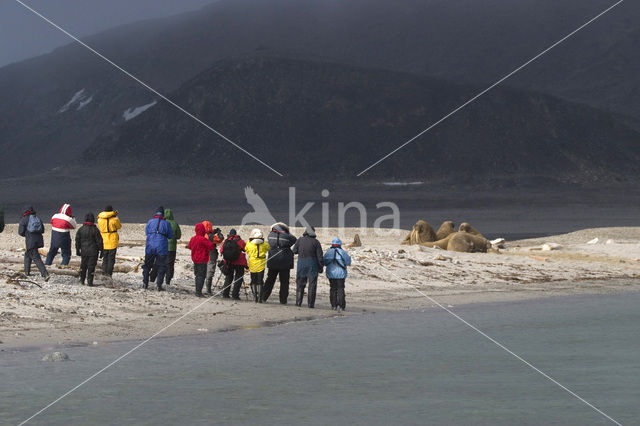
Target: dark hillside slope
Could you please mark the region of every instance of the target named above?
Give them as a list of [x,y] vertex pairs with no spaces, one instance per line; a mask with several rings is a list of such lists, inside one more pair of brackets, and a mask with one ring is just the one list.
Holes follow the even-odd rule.
[[[455,0],[223,0],[200,11],[174,17],[128,25],[88,37],[86,41],[108,57],[164,93],[171,93],[218,61],[240,56],[271,56],[397,71],[444,79],[481,88],[494,81],[612,4],[610,0],[579,1],[529,0]],[[124,110],[148,104],[154,98],[145,89],[82,47],[73,44],[46,55],[0,69],[0,177],[22,172],[27,167],[42,171],[66,164],[81,154],[96,138],[110,133],[124,121]],[[544,93],[630,117],[629,123],[640,122],[640,56],[635,54],[639,34],[640,2],[625,2],[609,14],[548,54],[506,83],[512,87]],[[84,88],[83,97],[62,113],[61,108]],[[296,128],[294,133],[304,133],[304,128]]]
[[[172,95],[174,99],[251,152],[288,176],[304,179],[350,177],[435,121],[472,93],[473,89],[439,80],[394,72],[278,58],[225,60],[185,84]],[[610,114],[548,96],[510,89],[497,89],[372,170],[369,176],[408,176],[462,181],[479,178],[504,177],[515,181],[533,176],[565,180],[590,181],[631,176],[638,172],[640,156],[640,134],[619,122]],[[120,127],[112,134],[101,138],[85,154],[85,160],[104,165],[105,158],[113,159],[110,166],[138,170],[167,167],[178,174],[269,176],[270,171],[166,104],[162,103]]]

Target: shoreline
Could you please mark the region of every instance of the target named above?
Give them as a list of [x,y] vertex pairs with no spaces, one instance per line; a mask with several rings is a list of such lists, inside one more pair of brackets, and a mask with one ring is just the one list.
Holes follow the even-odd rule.
[[[197,326],[189,327],[193,322],[186,322],[180,327],[172,327],[153,338],[156,339],[213,334],[274,327],[294,323],[320,321],[332,318],[382,313],[389,313],[411,311],[426,309],[443,309],[416,292],[415,305],[398,308],[381,305],[364,305],[354,306],[340,314],[324,307],[312,309],[304,307],[299,308],[288,305],[288,311],[295,310],[298,314],[306,311],[308,315],[283,316],[276,319],[264,319],[257,321],[242,321],[217,327],[204,328],[204,318],[199,318]],[[611,287],[606,289],[599,286],[590,290],[555,290],[519,291],[505,292],[500,290],[476,292],[459,292],[444,294],[430,294],[428,295],[447,308],[470,305],[484,305],[542,300],[552,298],[567,298],[579,296],[618,295],[628,293],[640,293],[640,284],[634,285],[630,284],[622,287]],[[139,332],[116,337],[95,340],[91,338],[86,339],[60,341],[52,337],[48,339],[36,334],[33,339],[21,339],[21,344],[11,344],[3,341],[0,351],[8,353],[47,351],[76,347],[95,346],[112,343],[132,342],[140,342],[150,337],[173,320],[168,319],[166,324],[159,324],[157,330],[147,334],[147,327],[142,327]],[[94,335],[101,335],[100,329],[109,327],[98,327],[90,331]],[[272,307],[283,308],[278,303],[270,303]],[[593,285],[603,280],[592,280]],[[242,303],[253,304],[253,301],[242,301]],[[213,300],[223,301],[217,297]]]
[[[459,253],[417,246],[404,246],[399,243],[408,231],[396,230],[385,235],[376,235],[371,229],[318,229],[318,237],[324,248],[336,234],[347,244],[357,232],[362,237],[363,247],[347,248],[353,259],[346,285],[347,310],[343,315],[425,308],[434,304],[415,290],[420,290],[445,306],[523,300],[579,294],[607,294],[640,290],[640,228],[614,228],[592,229],[535,240],[508,241],[500,253]],[[192,267],[188,251],[184,246],[193,232],[185,226],[179,246],[175,279],[165,292],[141,290],[140,266],[144,252],[144,224],[125,224],[122,231],[116,271],[112,280],[96,275],[96,287],[80,286],[77,280],[77,258],[73,258],[70,268],[52,268],[53,278],[47,283],[33,277],[34,283],[6,279],[22,268],[22,239],[17,236],[14,225],[8,225],[0,242],[0,313],[0,351],[32,346],[102,343],[112,341],[146,339],[205,300],[195,298]],[[190,315],[163,332],[161,336],[194,335],[227,329],[252,328],[287,322],[323,318],[340,315],[329,309],[327,279],[319,277],[316,310],[295,307],[295,268],[290,281],[289,304],[285,307],[278,303],[278,283],[267,304],[212,298]],[[251,228],[238,226],[239,235],[246,236]],[[595,237],[599,237],[600,243],[586,244]],[[302,230],[293,228],[293,234],[300,235]]]

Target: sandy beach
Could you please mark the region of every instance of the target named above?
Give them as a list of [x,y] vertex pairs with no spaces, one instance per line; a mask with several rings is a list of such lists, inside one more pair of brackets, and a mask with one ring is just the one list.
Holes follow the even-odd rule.
[[[279,305],[277,298],[278,283],[268,304],[254,304],[241,292],[242,301],[223,300],[219,296],[201,300],[194,296],[192,265],[186,243],[193,234],[192,226],[183,225],[183,238],[179,243],[175,279],[165,292],[142,290],[140,268],[144,254],[144,224],[125,224],[122,231],[116,271],[111,281],[97,273],[95,287],[81,286],[76,276],[80,259],[73,257],[69,268],[59,268],[59,255],[50,269],[53,278],[46,283],[34,273],[28,280],[16,273],[22,270],[23,240],[17,233],[17,225],[9,225],[0,236],[0,350],[17,347],[78,343],[98,344],[109,341],[146,338],[166,327],[162,335],[198,334],[230,329],[258,327],[276,323],[310,320],[339,314],[331,310],[328,301],[328,282],[324,276],[319,279],[316,309],[295,306],[295,268],[292,275],[288,306]],[[412,309],[433,305],[432,301],[418,293],[416,289],[447,305],[501,301],[562,295],[593,293],[613,293],[640,290],[640,227],[590,229],[540,239],[509,241],[496,253],[457,253],[417,246],[404,246],[400,244],[408,230],[390,230],[378,236],[373,229],[318,229],[318,238],[325,249],[335,235],[342,238],[346,246],[357,233],[361,236],[363,246],[348,249],[354,260],[347,281],[347,310],[341,315],[352,315],[364,312]],[[237,226],[240,235],[246,238],[252,227]],[[47,246],[51,230],[47,227],[44,240]],[[293,235],[302,235],[302,229],[292,228]]]

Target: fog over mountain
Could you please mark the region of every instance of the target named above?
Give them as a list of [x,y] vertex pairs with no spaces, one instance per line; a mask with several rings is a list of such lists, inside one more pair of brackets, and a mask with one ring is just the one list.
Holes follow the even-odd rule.
[[[224,0],[191,13],[119,27],[87,38],[89,44],[268,162],[288,163],[283,173],[312,169],[322,151],[336,156],[335,176],[351,176],[423,129],[456,106],[611,5],[611,1],[520,1],[324,0]],[[461,170],[453,178],[502,175],[515,180],[541,176],[580,182],[635,179],[640,151],[640,92],[639,88],[640,60],[634,52],[640,37],[640,4],[624,3],[486,96],[371,171],[371,176],[416,176],[432,178],[450,170]],[[1,175],[10,177],[28,165],[44,171],[59,167],[88,165],[127,170],[142,162],[145,166],[175,164],[177,173],[191,174],[198,159],[219,159],[250,164],[258,176],[271,172],[203,128],[82,47],[72,44],[46,55],[0,68],[0,123]],[[238,172],[223,161],[209,175]]]
[[[142,20],[168,16],[199,8],[216,0],[113,0],[107,1],[69,0],[23,0],[26,4],[77,36],[84,37],[117,26]],[[36,16],[14,0],[0,2],[0,66],[19,61],[49,52],[55,48],[69,43],[69,38]]]

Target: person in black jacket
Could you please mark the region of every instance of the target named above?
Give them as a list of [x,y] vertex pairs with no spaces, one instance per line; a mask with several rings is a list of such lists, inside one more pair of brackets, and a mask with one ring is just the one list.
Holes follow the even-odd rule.
[[42,222],[37,216],[32,206],[29,206],[24,209],[24,212],[20,220],[18,230],[19,235],[25,237],[24,269],[26,276],[30,275],[31,262],[35,263],[45,281],[48,281],[50,277],[43,262],[38,249],[44,247],[43,232],[44,234],[44,226]]
[[320,243],[316,238],[315,228],[308,227],[301,238],[297,240],[292,250],[294,254],[298,254],[298,259],[296,279],[296,305],[301,307],[307,282],[309,283],[308,296],[308,308],[314,308],[315,303],[318,275],[323,272],[323,251]]
[[4,210],[2,206],[0,206],[0,233],[2,233],[5,227],[5,225]]
[[75,239],[76,247],[76,255],[81,257],[80,278],[81,284],[84,285],[86,280],[88,286],[93,286],[94,276],[99,255],[103,250],[103,242],[100,230],[95,226],[95,218],[93,213],[88,213],[85,217],[85,221],[82,227],[77,231]]
[[263,301],[266,302],[270,295],[274,287],[276,279],[279,276],[280,287],[279,292],[279,299],[281,304],[287,304],[289,291],[290,271],[294,265],[294,255],[291,248],[296,242],[296,237],[290,234],[288,226],[283,223],[277,223],[273,225],[267,241],[271,245],[268,253],[267,266],[268,270],[266,279],[263,289]]

